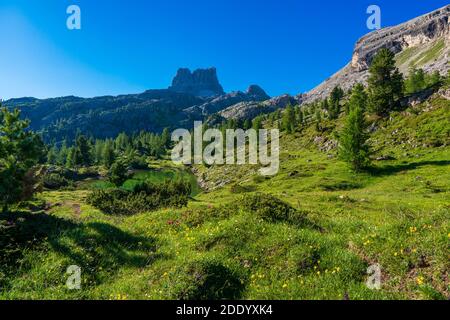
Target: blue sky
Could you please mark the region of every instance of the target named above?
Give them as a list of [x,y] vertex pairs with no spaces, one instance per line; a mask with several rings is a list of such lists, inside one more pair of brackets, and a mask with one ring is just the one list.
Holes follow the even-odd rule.
[[[139,92],[152,88],[166,88],[179,67],[199,68],[217,66],[219,78],[226,91],[244,90],[251,84],[259,84],[272,96],[287,93],[295,94],[309,90],[337,71],[350,60],[354,44],[359,37],[367,33],[367,7],[372,4],[380,5],[382,12],[382,26],[395,25],[448,4],[448,0],[407,1],[403,0],[343,0],[339,1],[323,0],[309,1],[295,0],[111,0],[0,0],[0,38],[3,45],[0,51],[0,98],[31,96],[42,98],[72,95],[85,97]],[[67,6],[77,4],[82,12],[82,29],[70,31],[66,28]]]

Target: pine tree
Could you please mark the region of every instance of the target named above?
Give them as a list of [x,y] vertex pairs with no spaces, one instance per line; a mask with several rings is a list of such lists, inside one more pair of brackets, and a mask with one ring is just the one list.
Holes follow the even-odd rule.
[[440,74],[438,70],[437,70],[432,73],[433,74],[426,75],[425,79],[426,85],[428,88],[431,87],[438,86],[442,85],[442,81],[443,79]]
[[29,125],[29,121],[20,119],[20,111],[17,109],[11,112],[6,108],[2,108],[0,103],[0,203],[3,208],[3,212],[8,211],[8,205],[15,203],[24,198],[24,191],[30,189],[27,183],[30,172],[34,166],[38,164],[39,159],[44,155],[45,149],[40,137],[28,129]]
[[67,165],[66,164],[68,154],[68,150],[66,140],[64,140],[58,154],[57,159],[57,164],[63,166]]
[[251,120],[250,119],[246,119],[244,122],[243,129],[246,130],[250,129],[252,126]]
[[283,115],[282,120],[281,128],[289,134],[293,133],[295,129],[295,115],[293,107],[289,104],[286,109]]
[[47,163],[53,165],[57,163],[58,156],[59,152],[56,146],[54,145],[48,150],[47,157]]
[[398,101],[402,96],[403,90],[403,77],[395,65],[395,55],[390,50],[383,48],[376,54],[369,69],[370,76],[368,81],[369,105],[370,111],[371,111],[379,115],[385,115],[391,111],[396,105]]
[[74,160],[75,166],[88,166],[92,164],[92,147],[88,139],[83,135],[78,135],[76,139],[75,148]]
[[114,162],[115,160],[114,144],[111,140],[107,140],[104,144],[102,154],[102,163],[105,167],[110,168]]
[[348,104],[348,113],[349,113],[355,108],[360,108],[363,113],[366,112],[367,107],[367,103],[368,97],[364,87],[362,84],[356,84],[352,90]]
[[254,119],[253,119],[252,123],[252,127],[253,129],[258,131],[263,128],[262,121],[263,123],[263,119],[262,116],[259,116]]
[[168,128],[164,128],[162,133],[161,136],[162,144],[167,150],[170,146],[171,140],[171,136]]
[[344,91],[338,86],[336,86],[332,91],[330,97],[330,103],[328,111],[329,111],[329,118],[333,120],[338,118],[341,110],[340,106],[341,100],[344,96]]
[[405,93],[408,94],[412,94],[420,91],[425,89],[426,87],[425,73],[422,69],[418,69],[414,67],[412,67],[409,72],[409,76],[408,77],[405,81]]
[[298,114],[298,122],[300,126],[303,126],[304,122],[304,116],[303,112],[299,107]]
[[76,151],[74,147],[69,147],[71,148],[68,148],[66,160],[65,165],[68,168],[74,168],[77,164],[76,155]]
[[363,94],[360,86],[356,86],[353,90],[350,105],[350,112],[346,120],[344,128],[339,137],[339,155],[340,159],[346,162],[351,166],[353,170],[358,171],[366,167],[369,163],[369,146],[367,143],[368,138],[367,129],[367,124],[364,117],[362,98]]
[[128,179],[127,171],[127,167],[125,163],[121,160],[119,159],[113,163],[108,173],[109,181],[118,187],[122,186],[124,182]]
[[316,131],[320,132],[321,130],[322,132],[322,117],[321,110],[319,109],[317,109],[315,113],[316,127]]

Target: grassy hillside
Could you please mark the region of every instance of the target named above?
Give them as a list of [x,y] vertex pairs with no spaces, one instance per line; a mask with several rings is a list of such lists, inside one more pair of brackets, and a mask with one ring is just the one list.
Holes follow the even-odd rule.
[[[294,134],[281,137],[281,172],[273,178],[263,178],[256,175],[256,169],[248,166],[196,168],[213,191],[196,195],[185,209],[167,209],[131,216],[112,216],[101,212],[86,204],[87,190],[43,192],[31,208],[18,208],[17,212],[0,216],[0,298],[69,299],[216,299],[226,298],[247,299],[441,299],[449,298],[450,192],[450,102],[441,98],[434,98],[428,102],[392,115],[390,119],[375,119],[371,143],[375,151],[371,172],[355,174],[343,163],[338,160],[332,147],[341,122],[325,124],[326,130],[320,134],[312,126]],[[71,264],[82,267],[82,290],[69,291],[66,287],[66,270]],[[378,291],[366,288],[367,267],[379,262],[382,272],[382,289]]]

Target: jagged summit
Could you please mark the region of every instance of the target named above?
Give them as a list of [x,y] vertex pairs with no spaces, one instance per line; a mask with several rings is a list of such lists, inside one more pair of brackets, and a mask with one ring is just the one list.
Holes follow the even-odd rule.
[[223,95],[225,93],[223,89],[218,80],[217,75],[216,68],[198,69],[193,72],[187,68],[180,68],[172,82],[172,84],[169,88],[169,90],[182,93],[186,93],[190,94],[194,96],[205,97],[210,97],[219,95]]

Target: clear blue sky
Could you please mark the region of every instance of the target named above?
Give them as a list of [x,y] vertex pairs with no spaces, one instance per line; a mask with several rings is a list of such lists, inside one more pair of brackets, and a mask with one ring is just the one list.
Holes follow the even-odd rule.
[[[350,60],[353,47],[357,39],[368,32],[366,25],[366,8],[375,3],[382,8],[382,26],[395,25],[448,4],[448,0],[376,0],[317,0],[313,1],[293,0],[44,0],[0,0],[0,37],[2,44],[0,52],[0,99],[25,96],[52,97],[67,95],[90,96],[140,92],[147,89],[168,87],[178,67],[196,68],[214,66],[218,69],[219,78],[226,91],[243,90],[250,84],[259,84],[272,96],[284,93],[295,94],[309,90],[342,67]],[[69,31],[66,27],[66,8],[72,4],[80,5],[82,15],[82,30]]]

